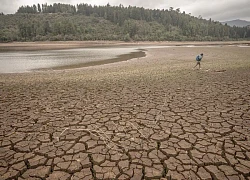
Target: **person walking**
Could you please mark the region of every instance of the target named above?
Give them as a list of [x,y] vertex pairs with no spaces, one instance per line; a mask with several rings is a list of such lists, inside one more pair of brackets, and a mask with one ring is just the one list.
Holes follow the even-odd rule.
[[203,53],[202,53],[198,55],[197,55],[196,59],[197,63],[194,67],[194,68],[198,65],[199,65],[199,69],[201,69],[201,64],[200,63],[203,57]]

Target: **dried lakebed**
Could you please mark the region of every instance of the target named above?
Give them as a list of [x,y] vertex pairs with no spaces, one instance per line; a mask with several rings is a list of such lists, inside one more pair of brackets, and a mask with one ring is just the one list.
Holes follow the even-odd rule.
[[[175,179],[250,179],[250,84],[250,52],[243,48],[235,47],[206,47],[184,48],[157,48],[147,50],[148,56],[131,61],[72,70],[40,72],[19,74],[0,74],[0,175],[1,179],[48,179],[52,180],[63,179]],[[195,64],[194,55],[199,52],[205,53],[201,71],[191,69]]]

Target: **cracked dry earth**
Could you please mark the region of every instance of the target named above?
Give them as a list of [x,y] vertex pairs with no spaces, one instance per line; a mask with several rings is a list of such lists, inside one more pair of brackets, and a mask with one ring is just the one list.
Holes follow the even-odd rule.
[[[210,48],[180,48],[177,54],[176,49],[152,49],[147,51],[147,57],[120,63],[76,70],[39,72],[24,74],[0,74],[1,97],[0,102],[0,179],[25,179],[38,180],[43,179],[54,180],[101,179],[201,179],[205,180],[214,179],[250,179],[250,68],[249,58],[250,54],[245,48],[228,47]],[[202,50],[205,55],[202,65],[207,68],[200,70],[191,70],[194,63],[193,56]],[[239,61],[229,60],[238,57]]]

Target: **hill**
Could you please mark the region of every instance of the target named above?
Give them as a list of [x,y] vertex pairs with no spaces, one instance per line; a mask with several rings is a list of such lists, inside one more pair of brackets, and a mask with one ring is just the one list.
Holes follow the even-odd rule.
[[239,27],[247,27],[245,26],[250,25],[250,21],[247,21],[238,19],[236,20],[226,21],[221,24],[226,24],[232,27],[234,26]]
[[111,6],[108,4],[105,6],[93,6],[86,4],[79,4],[75,6],[68,4],[55,3],[51,5],[46,4],[29,6],[23,6],[18,9],[16,14],[8,15],[0,15],[0,42],[17,41],[43,41],[48,40],[52,41],[63,40],[112,40],[135,41],[207,41],[230,40],[238,40],[244,37],[250,37],[250,31],[248,34],[246,28],[234,27],[227,26],[215,21],[198,18],[182,12],[178,9],[161,10],[157,9],[152,10],[137,7]]

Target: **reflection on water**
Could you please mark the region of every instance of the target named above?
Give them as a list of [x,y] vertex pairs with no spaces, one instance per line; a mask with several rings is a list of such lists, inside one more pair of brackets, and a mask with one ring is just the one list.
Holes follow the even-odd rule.
[[[70,67],[75,65],[84,64],[88,64],[93,65],[98,64],[99,61],[114,59],[122,54],[128,54],[134,52],[139,52],[138,48],[132,47],[118,47],[114,48],[88,48],[76,49],[60,50],[38,51],[32,51],[10,52],[0,53],[0,73],[14,73],[27,72],[38,69],[51,69],[57,67]],[[113,62],[117,62],[117,60]]]

